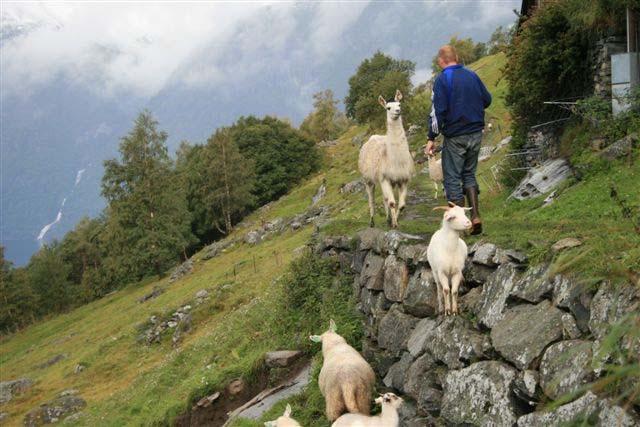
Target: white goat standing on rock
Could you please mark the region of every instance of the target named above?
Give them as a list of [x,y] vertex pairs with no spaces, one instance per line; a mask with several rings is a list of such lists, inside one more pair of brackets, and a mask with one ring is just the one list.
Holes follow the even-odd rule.
[[370,414],[370,399],[375,381],[375,373],[367,361],[336,332],[336,323],[331,319],[329,330],[320,335],[309,336],[312,341],[322,343],[323,363],[318,380],[320,390],[325,399],[326,407],[325,411],[327,419],[332,422],[345,412],[366,414]]
[[433,208],[435,210],[440,209],[445,210],[441,228],[435,232],[431,238],[427,251],[427,256],[437,287],[437,293],[439,312],[443,313],[443,304],[445,315],[458,314],[457,298],[459,285],[463,278],[462,272],[468,252],[466,243],[459,237],[460,233],[472,227],[472,223],[466,215],[466,211],[472,208],[463,208],[449,202],[449,206]]
[[[376,182],[380,184],[388,223],[395,229],[398,225],[398,215],[405,205],[408,183],[414,173],[414,162],[409,150],[408,143],[402,123],[400,102],[403,94],[397,89],[394,101],[388,103],[381,95],[378,100],[380,104],[387,110],[387,135],[372,135],[360,150],[358,165],[365,182],[369,202],[370,220],[370,226],[374,227],[374,215],[375,211],[374,194]],[[394,196],[394,188],[398,188],[398,204]]]
[[332,425],[332,427],[398,427],[400,422],[398,410],[403,403],[403,399],[397,396],[393,393],[386,393],[375,400],[376,403],[381,405],[382,409],[381,414],[374,416],[369,416],[358,414],[346,414],[337,419]]

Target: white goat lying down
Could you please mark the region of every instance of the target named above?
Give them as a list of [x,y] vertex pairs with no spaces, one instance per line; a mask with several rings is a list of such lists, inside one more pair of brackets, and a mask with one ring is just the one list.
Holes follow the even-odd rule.
[[265,427],[301,427],[299,423],[290,417],[292,412],[291,405],[287,404],[284,414],[275,420],[266,422],[264,424]]
[[336,332],[336,323],[331,319],[329,330],[319,336],[317,335],[309,336],[313,342],[322,342],[323,363],[318,380],[320,390],[325,399],[327,419],[332,422],[345,412],[366,414],[370,414],[370,399],[375,381],[374,371],[364,358],[340,336]]
[[472,227],[472,223],[465,213],[472,208],[463,208],[449,202],[449,206],[433,208],[435,210],[440,209],[445,210],[443,217],[441,228],[434,233],[428,246],[427,255],[437,287],[438,304],[440,313],[444,311],[445,315],[458,314],[457,298],[459,285],[463,278],[462,273],[467,255],[467,244],[459,237],[460,233]]
[[398,410],[403,403],[403,399],[392,393],[386,393],[375,400],[376,403],[381,405],[382,409],[381,415],[373,416],[369,416],[358,414],[346,414],[337,419],[332,425],[332,427],[399,427],[399,417]]

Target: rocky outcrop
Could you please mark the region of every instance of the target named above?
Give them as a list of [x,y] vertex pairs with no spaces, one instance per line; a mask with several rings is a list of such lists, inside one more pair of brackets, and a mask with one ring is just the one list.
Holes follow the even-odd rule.
[[572,171],[567,161],[563,159],[552,159],[545,162],[538,167],[532,168],[510,196],[518,200],[522,200],[542,195],[548,193],[559,186],[563,182],[567,179],[572,176]]
[[[598,371],[592,366],[600,342],[610,330],[611,325],[640,306],[640,293],[632,286],[614,286],[605,281],[591,290],[569,277],[551,274],[547,263],[526,269],[527,257],[520,252],[503,248],[489,242],[479,242],[470,247],[459,297],[461,315],[447,318],[438,314],[436,286],[426,257],[427,245],[419,237],[393,231],[388,233],[372,228],[359,232],[354,242],[341,236],[324,240],[314,248],[323,255],[352,260],[348,267],[358,273],[353,284],[359,310],[364,314],[365,336],[362,345],[362,354],[370,363],[385,386],[402,395],[407,403],[401,414],[401,426],[460,425],[530,426],[535,425],[559,425],[575,418],[585,408],[600,425],[616,416],[625,423],[634,421],[636,415],[596,395],[578,395],[585,384],[597,378]],[[574,401],[546,412],[543,404],[573,392]],[[623,339],[621,345],[632,353],[638,343]],[[612,355],[605,355],[603,361],[611,362]]]
[[45,424],[51,424],[56,423],[64,419],[70,415],[78,412],[86,406],[85,400],[77,396],[71,395],[69,396],[63,396],[43,404],[27,413],[24,419],[24,425],[30,427],[39,426]]
[[14,396],[22,394],[28,390],[33,386],[33,381],[28,378],[21,378],[16,380],[4,381],[0,382],[0,405],[11,401]]
[[173,270],[169,279],[169,283],[172,283],[191,273],[193,270],[193,259],[188,259]]

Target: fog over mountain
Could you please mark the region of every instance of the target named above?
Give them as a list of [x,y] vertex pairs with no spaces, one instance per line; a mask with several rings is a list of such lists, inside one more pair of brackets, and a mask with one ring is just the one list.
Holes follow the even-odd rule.
[[297,125],[311,109],[313,92],[329,88],[342,100],[347,91],[348,79],[361,61],[379,49],[395,57],[416,61],[416,83],[429,78],[432,55],[453,35],[485,41],[497,26],[513,24],[519,0],[475,1],[376,3],[283,3],[151,4],[3,3],[0,18],[1,91],[0,98],[1,179],[0,236],[8,258],[21,266],[41,243],[63,236],[83,216],[98,216],[105,203],[99,195],[103,160],[117,155],[118,139],[126,134],[139,110],[149,108],[169,135],[170,152],[174,152],[180,141],[203,142],[217,126],[230,124],[241,115],[275,115],[289,118]]

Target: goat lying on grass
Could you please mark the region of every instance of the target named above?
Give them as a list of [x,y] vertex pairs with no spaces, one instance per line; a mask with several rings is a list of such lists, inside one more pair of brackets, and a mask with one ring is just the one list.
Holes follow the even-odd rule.
[[291,405],[287,404],[284,414],[275,420],[266,422],[264,424],[265,427],[301,427],[299,423],[290,417],[292,412]]

